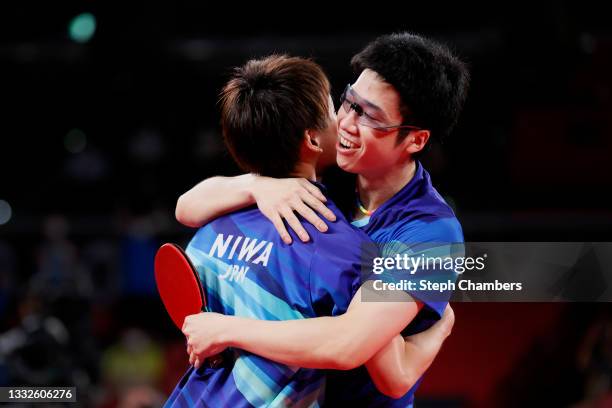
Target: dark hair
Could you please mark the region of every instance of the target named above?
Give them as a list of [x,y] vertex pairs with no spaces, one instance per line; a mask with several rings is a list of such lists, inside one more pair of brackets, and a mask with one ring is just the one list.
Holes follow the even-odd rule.
[[[392,85],[398,92],[401,98],[400,111],[404,123],[418,126],[431,130],[431,136],[441,141],[450,133],[456,124],[464,103],[469,85],[469,74],[466,64],[454,55],[448,47],[423,37],[414,34],[403,32],[378,37],[352,58],[351,65],[357,74],[366,69],[373,70],[386,82]],[[401,141],[409,132],[400,132],[397,139]]]
[[294,169],[299,159],[301,145],[306,129],[323,129],[329,124],[329,82],[321,67],[311,60],[283,55],[272,55],[262,59],[250,60],[243,66],[235,69],[233,75],[220,94],[221,122],[225,142],[233,158],[243,170],[271,177],[288,177]]

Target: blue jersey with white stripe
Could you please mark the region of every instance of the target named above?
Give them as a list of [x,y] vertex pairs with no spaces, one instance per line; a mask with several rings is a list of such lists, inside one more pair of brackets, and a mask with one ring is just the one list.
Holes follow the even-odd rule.
[[[254,206],[219,218],[200,229],[187,247],[186,251],[200,275],[207,297],[209,311],[263,320],[282,320],[299,319],[344,313],[360,284],[361,253],[362,241],[369,241],[366,234],[352,227],[333,203],[329,202],[330,209],[336,214],[338,221],[330,224],[328,232],[322,234],[309,224],[304,224],[312,240],[305,244],[295,237],[292,245],[284,244],[272,224]],[[167,401],[166,406],[194,407],[252,407],[318,406],[323,403],[326,381],[326,371],[286,366],[239,349],[231,349],[233,356],[221,368],[202,367],[198,370],[190,369],[179,383]]]
[[[362,229],[380,247],[382,257],[393,257],[397,254],[414,256],[424,254],[443,257],[460,255],[464,247],[456,245],[463,242],[462,228],[452,210],[432,185],[429,174],[417,160],[415,174],[409,183],[374,212],[370,217],[354,221],[352,224]],[[364,367],[344,372],[329,371],[328,386],[326,401],[330,406],[397,407],[411,407],[414,399],[414,393],[421,381],[420,379],[407,394],[398,399],[387,398],[377,390]],[[425,296],[419,291],[407,291],[414,298],[424,303],[424,307],[402,334],[407,335],[425,330],[441,317],[448,302],[449,292],[446,299]],[[393,274],[384,273],[381,277],[393,280]],[[455,279],[456,275],[452,270],[446,278]],[[401,278],[409,277],[406,273],[402,273]],[[417,273],[415,277],[423,277]]]

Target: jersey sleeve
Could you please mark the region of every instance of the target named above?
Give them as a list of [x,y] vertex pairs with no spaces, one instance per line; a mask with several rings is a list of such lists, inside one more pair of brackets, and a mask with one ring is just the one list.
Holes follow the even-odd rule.
[[440,319],[451,297],[453,285],[456,281],[458,276],[456,259],[464,256],[463,234],[459,223],[454,217],[433,219],[427,222],[414,223],[398,229],[393,240],[381,245],[381,257],[386,258],[392,258],[400,260],[393,267],[384,271],[378,278],[387,283],[401,284],[405,291],[414,299],[423,303],[424,307],[413,321],[401,334],[406,335],[413,334],[426,329]]

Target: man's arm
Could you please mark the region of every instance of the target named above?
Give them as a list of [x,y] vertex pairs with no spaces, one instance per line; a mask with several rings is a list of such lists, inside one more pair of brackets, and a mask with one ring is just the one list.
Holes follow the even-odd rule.
[[[393,398],[399,398],[408,392],[434,360],[444,340],[449,334],[454,322],[454,315],[451,308],[447,307],[442,319],[429,329],[404,339],[400,335],[391,336],[391,341],[384,343],[385,336],[392,331],[396,321],[401,319],[381,319],[381,315],[386,316],[411,315],[416,313],[418,303],[407,301],[408,308],[392,303],[363,303],[359,294],[354,297],[348,312],[342,316],[278,322],[274,321],[261,321],[221,315],[214,313],[203,313],[187,317],[183,330],[187,337],[191,363],[197,366],[207,356],[219,353],[225,348],[231,346],[243,349],[284,364],[306,367],[348,370],[359,366],[364,361],[370,375],[379,391]],[[382,344],[381,350],[374,351]]]
[[378,390],[384,394],[393,398],[399,398],[408,392],[429,367],[437,355],[445,339],[450,335],[454,322],[454,313],[449,304],[446,309],[441,319],[430,328],[424,331],[404,338],[397,336],[365,364],[372,379]]
[[335,215],[323,204],[327,200],[316,186],[304,179],[293,178],[279,179],[258,176],[251,174],[245,174],[240,176],[230,177],[216,176],[203,181],[179,197],[175,211],[176,219],[182,224],[192,227],[199,227],[213,219],[230,212],[252,205],[257,204],[262,213],[272,222],[282,238],[287,244],[291,243],[291,239],[283,222],[283,218],[303,241],[308,241],[309,236],[294,213],[294,210],[322,232],[327,231],[327,225],[316,215],[315,211],[322,215],[329,221],[335,221]]
[[207,179],[201,182],[188,191],[181,195],[177,201],[175,212],[175,216],[178,221],[183,224],[190,227],[199,227],[211,220],[227,213],[255,204],[255,200],[249,188],[249,187],[255,180],[255,176],[251,174],[245,174],[234,177],[224,177],[218,176]]
[[341,316],[284,321],[263,321],[231,316],[224,316],[206,313],[186,317],[183,331],[188,340],[188,346],[199,359],[217,353],[227,347],[240,348],[286,365],[293,365],[308,368],[349,370],[362,365],[411,322],[418,312],[420,303],[408,300],[403,302],[361,301],[361,290],[369,290],[364,285],[356,293],[347,312]]

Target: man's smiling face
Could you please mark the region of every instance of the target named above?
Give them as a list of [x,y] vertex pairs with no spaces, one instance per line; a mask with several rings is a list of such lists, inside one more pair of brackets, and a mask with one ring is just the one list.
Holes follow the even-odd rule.
[[397,137],[399,130],[378,130],[374,127],[394,126],[402,123],[402,117],[399,110],[400,102],[400,96],[393,86],[384,81],[375,71],[365,69],[355,83],[347,90],[344,103],[338,108],[338,141],[336,145],[336,159],[338,164],[343,170],[353,173],[370,176],[374,176],[384,173],[391,167],[404,160],[408,154],[406,150],[407,139],[396,145]]

